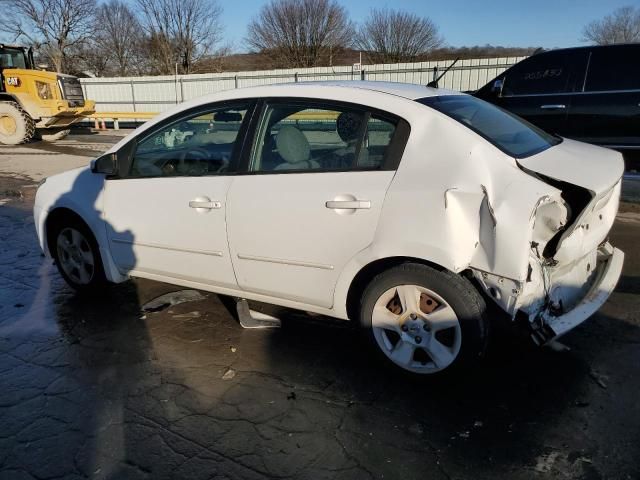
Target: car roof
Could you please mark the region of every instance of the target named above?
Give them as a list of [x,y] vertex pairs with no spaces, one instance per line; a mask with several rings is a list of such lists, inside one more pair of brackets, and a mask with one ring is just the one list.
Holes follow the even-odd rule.
[[263,87],[279,87],[286,86],[290,88],[315,86],[320,88],[325,87],[335,87],[352,88],[379,92],[394,95],[412,100],[426,97],[446,95],[456,95],[461,93],[453,90],[428,87],[423,85],[395,82],[367,81],[352,80],[348,81],[306,81],[295,83],[282,83]]
[[532,57],[549,53],[556,52],[565,52],[585,50],[608,50],[624,48],[634,47],[640,49],[640,43],[619,43],[621,44],[603,45],[591,45],[574,47],[543,50],[533,54],[530,56]]

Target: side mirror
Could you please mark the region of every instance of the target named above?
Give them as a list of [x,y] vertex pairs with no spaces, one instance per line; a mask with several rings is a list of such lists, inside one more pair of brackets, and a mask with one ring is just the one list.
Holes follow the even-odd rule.
[[108,153],[92,161],[91,166],[91,172],[108,175],[115,175],[117,172],[117,158],[116,153]]
[[501,97],[504,84],[504,80],[502,79],[499,79],[495,80],[491,88],[491,92],[496,94],[496,95]]

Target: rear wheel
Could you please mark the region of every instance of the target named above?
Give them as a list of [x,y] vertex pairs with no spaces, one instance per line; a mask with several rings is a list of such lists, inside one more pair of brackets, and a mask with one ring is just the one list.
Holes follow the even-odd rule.
[[61,221],[56,225],[51,233],[49,246],[51,253],[55,260],[59,271],[67,283],[76,290],[83,293],[93,293],[103,288],[107,283],[97,242],[88,227],[81,221],[73,218],[69,218]]
[[29,115],[15,102],[0,102],[0,143],[7,145],[16,145],[30,141],[33,137],[35,133],[35,126],[33,121]]
[[360,312],[360,323],[368,340],[386,360],[404,371],[421,375],[427,375],[454,368],[458,365],[477,359],[485,352],[488,336],[488,323],[485,317],[486,306],[480,294],[468,280],[449,272],[442,272],[421,264],[404,264],[384,272],[374,278],[364,292]]

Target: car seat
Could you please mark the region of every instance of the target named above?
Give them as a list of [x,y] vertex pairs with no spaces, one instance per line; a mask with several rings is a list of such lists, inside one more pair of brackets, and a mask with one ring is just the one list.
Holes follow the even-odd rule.
[[275,170],[295,170],[316,169],[320,168],[319,163],[310,159],[310,146],[308,141],[304,134],[297,128],[293,126],[288,125],[281,128],[276,137],[276,146],[278,153],[285,162],[276,166]]
[[359,138],[360,129],[364,120],[364,115],[359,113],[351,112],[342,112],[338,117],[336,121],[336,129],[339,137],[348,145],[334,152],[336,156],[340,159],[341,167],[345,168],[369,166],[369,153],[366,145],[362,145],[357,165],[355,165],[355,158],[356,148]]

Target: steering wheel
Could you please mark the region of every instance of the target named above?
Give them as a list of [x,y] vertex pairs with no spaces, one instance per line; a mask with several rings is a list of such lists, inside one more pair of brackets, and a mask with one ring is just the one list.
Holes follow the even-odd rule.
[[180,174],[195,175],[201,175],[208,172],[208,162],[210,158],[209,152],[203,148],[198,147],[194,147],[188,149],[181,153],[176,169]]

